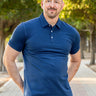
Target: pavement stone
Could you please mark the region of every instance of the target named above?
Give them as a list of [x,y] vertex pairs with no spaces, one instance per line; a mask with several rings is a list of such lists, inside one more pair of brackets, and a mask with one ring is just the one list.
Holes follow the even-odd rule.
[[71,82],[70,83],[71,88],[73,93],[73,96],[96,96],[96,73],[86,66],[85,64],[89,64],[90,61],[88,60],[82,60],[81,63],[80,67],[78,71]]

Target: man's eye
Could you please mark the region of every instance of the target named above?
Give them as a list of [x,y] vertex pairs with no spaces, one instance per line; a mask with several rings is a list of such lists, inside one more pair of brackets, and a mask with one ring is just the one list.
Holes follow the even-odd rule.
[[47,0],[47,2],[51,2],[51,0]]
[[59,3],[61,1],[56,0],[55,3]]
[[58,3],[56,0],[55,3]]

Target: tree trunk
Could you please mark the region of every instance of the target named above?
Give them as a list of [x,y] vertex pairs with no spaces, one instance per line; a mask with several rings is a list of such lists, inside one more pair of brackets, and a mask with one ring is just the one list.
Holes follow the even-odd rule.
[[90,33],[90,46],[91,56],[90,65],[96,64],[95,63],[95,35],[93,31],[91,35]]
[[5,37],[4,36],[0,36],[0,71],[6,71],[5,67],[3,63],[3,57],[5,46]]
[[88,52],[90,52],[90,40],[88,40]]
[[83,43],[84,40],[82,36],[81,35],[81,40],[80,45],[81,49],[80,47],[81,51],[81,58],[84,59],[84,53],[83,51],[84,47],[83,49],[84,43],[83,45],[84,41]]

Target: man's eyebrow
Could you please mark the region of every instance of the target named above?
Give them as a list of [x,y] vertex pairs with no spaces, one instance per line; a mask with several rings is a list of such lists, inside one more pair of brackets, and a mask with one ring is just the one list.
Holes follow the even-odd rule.
[[54,1],[63,2],[63,0],[62,0],[56,0]]

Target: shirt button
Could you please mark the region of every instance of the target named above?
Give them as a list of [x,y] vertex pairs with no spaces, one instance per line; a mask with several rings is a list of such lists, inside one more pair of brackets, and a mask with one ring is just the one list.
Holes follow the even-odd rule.
[[53,39],[53,36],[51,36],[51,39]]
[[53,32],[52,29],[51,32]]

